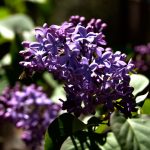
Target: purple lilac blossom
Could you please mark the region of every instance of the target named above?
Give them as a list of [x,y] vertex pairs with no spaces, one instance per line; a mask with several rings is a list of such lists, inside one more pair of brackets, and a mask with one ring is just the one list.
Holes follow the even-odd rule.
[[46,130],[48,126],[57,116],[60,109],[60,107],[58,104],[54,104],[47,96],[43,91],[42,87],[33,84],[29,86],[22,86],[22,87],[18,84],[16,84],[15,87],[11,88],[7,87],[3,92],[0,97],[0,118],[4,118],[9,120],[18,128],[23,130],[22,137],[22,138],[25,142],[31,149],[32,150],[36,150],[41,146],[44,135]]
[[46,70],[54,75],[56,79],[62,80],[64,83],[64,88],[66,92],[67,101],[61,100],[63,103],[63,109],[68,111],[70,113],[74,113],[77,117],[81,114],[94,114],[95,110],[98,105],[104,105],[107,109],[109,113],[113,112],[115,108],[116,108],[128,116],[134,110],[134,102],[132,92],[133,88],[129,86],[130,78],[129,73],[133,71],[134,66],[130,59],[130,61],[126,63],[126,55],[118,51],[114,53],[112,52],[111,48],[106,48],[105,34],[104,36],[103,32],[106,26],[100,19],[92,19],[88,22],[84,17],[76,16],[72,16],[69,20],[63,23],[60,26],[56,25],[47,26],[49,25],[45,24],[44,23],[43,27],[35,29],[36,42],[23,42],[23,47],[24,45],[25,49],[19,53],[24,57],[24,61],[20,62],[20,64],[31,71],[42,71]]
[[135,65],[137,68],[139,73],[141,73],[147,76],[148,77],[149,77],[150,69],[150,43],[146,44],[148,45],[143,45],[135,46],[134,51],[135,52],[134,57],[134,61]]

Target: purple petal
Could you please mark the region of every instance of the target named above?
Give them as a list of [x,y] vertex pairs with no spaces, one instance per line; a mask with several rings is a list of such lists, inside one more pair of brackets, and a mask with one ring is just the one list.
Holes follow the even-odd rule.
[[25,48],[29,48],[29,46],[30,42],[26,41],[23,41],[22,44]]
[[107,68],[110,68],[111,67],[111,63],[107,61],[104,62],[104,63]]
[[95,37],[93,36],[89,36],[85,39],[89,42],[92,43],[94,41]]
[[96,38],[96,40],[99,44],[104,45],[106,45],[107,44],[105,40],[103,38],[103,34],[101,32]]
[[55,41],[53,36],[49,33],[48,32],[47,37],[48,41],[52,43],[56,42]]
[[86,37],[87,33],[86,28],[82,26],[79,26],[78,31],[79,32],[81,36]]
[[78,41],[82,39],[83,39],[79,34],[75,34],[72,36],[72,40],[74,41]]
[[96,49],[96,53],[100,58],[102,55],[102,51],[103,51],[105,50],[101,47],[99,47]]
[[41,44],[37,42],[34,42],[30,43],[29,47],[32,48],[38,48],[42,45]]
[[126,62],[122,61],[121,62],[120,60],[116,62],[122,66],[126,66]]
[[81,64],[87,64],[87,66],[89,62],[87,58],[86,57],[82,57]]
[[42,28],[37,28],[35,29],[36,35],[44,36],[45,32],[44,34],[44,29]]
[[105,51],[102,55],[103,60],[108,59],[112,54],[112,52],[108,51],[106,53]]

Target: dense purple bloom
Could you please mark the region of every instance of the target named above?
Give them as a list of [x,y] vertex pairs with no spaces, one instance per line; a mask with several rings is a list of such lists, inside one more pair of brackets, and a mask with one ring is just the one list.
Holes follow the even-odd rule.
[[134,57],[134,61],[139,73],[141,73],[147,76],[148,77],[149,77],[150,69],[150,43],[146,44],[148,45],[143,45],[135,46],[134,50],[135,54]]
[[24,61],[19,63],[31,71],[39,71],[46,70],[54,75],[56,79],[61,79],[64,83],[64,88],[66,92],[67,101],[61,100],[63,103],[63,109],[66,109],[68,112],[73,113],[78,116],[81,114],[88,114],[95,113],[95,110],[98,105],[104,105],[110,114],[116,108],[127,115],[130,115],[131,111],[134,111],[134,104],[132,92],[134,90],[129,85],[130,77],[129,72],[133,72],[134,66],[130,60],[127,64],[126,59],[126,55],[119,52],[113,53],[111,49],[106,47],[105,34],[104,36],[103,31],[106,26],[100,19],[92,19],[88,22],[84,17],[76,16],[72,16],[68,21],[59,26],[55,25],[51,25],[49,28],[46,24],[41,28],[35,30],[36,42],[25,42],[23,47],[27,48],[19,53],[24,57]]
[[22,138],[32,150],[37,150],[38,148],[42,143],[41,143],[46,130],[48,126],[57,116],[60,109],[60,106],[51,102],[51,101],[43,91],[42,87],[37,87],[37,86],[33,84],[29,86],[22,86],[22,87],[18,84],[16,84],[16,86],[12,88],[6,88],[3,92],[0,97],[0,116],[1,118],[5,118],[9,120],[13,123],[14,123],[17,128],[21,128],[23,131]]

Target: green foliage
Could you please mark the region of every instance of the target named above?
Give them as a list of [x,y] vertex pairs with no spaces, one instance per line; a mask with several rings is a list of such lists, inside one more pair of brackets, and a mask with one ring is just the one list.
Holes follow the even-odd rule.
[[82,130],[86,128],[86,125],[78,119],[72,115],[67,113],[65,113],[61,115],[56,119],[52,122],[48,128],[46,136],[45,145],[45,150],[47,150],[60,149],[60,148],[62,144],[68,137],[69,136],[71,136],[76,132],[80,130]]
[[14,1],[7,0],[3,0],[5,1],[5,5],[13,12],[18,13],[24,13],[26,11],[25,2],[24,0],[12,0]]
[[138,103],[143,102],[146,98],[148,96],[149,92],[145,93],[147,94],[141,95],[136,97],[136,103]]
[[149,80],[146,76],[139,74],[132,74],[131,76],[130,87],[131,85],[134,89],[133,94],[135,96],[139,93],[143,91],[149,84]]
[[108,125],[106,124],[100,124],[97,128],[95,132],[98,133],[104,133],[107,129],[108,131]]
[[111,133],[108,133],[106,141],[106,143],[102,146],[101,147],[102,150],[121,150],[121,148],[113,132],[109,132]]
[[[60,149],[61,150],[74,150],[75,148],[72,141],[70,137],[69,138],[68,137],[66,141],[65,139],[65,141],[62,145]],[[79,141],[75,140],[76,144],[76,145],[78,149],[78,150],[82,149],[80,147],[80,145]],[[85,148],[85,150],[86,150],[86,149]]]
[[149,116],[144,118],[138,118],[126,119],[123,115],[118,113],[119,112],[114,112],[111,117],[110,122],[111,127],[114,134],[121,148],[121,150],[149,150],[150,144],[149,140],[150,134],[150,127],[149,129],[150,121]]
[[[66,150],[89,150],[93,148],[95,150],[113,150],[111,149],[120,150],[148,150],[150,146],[149,142],[150,132],[149,126],[150,124],[150,120],[148,116],[143,118],[144,117],[136,118],[126,118],[118,112],[113,112],[110,119],[110,125],[109,123],[109,119],[104,121],[96,117],[92,117],[88,120],[88,124],[86,125],[81,121],[74,116],[69,114],[64,114],[59,117],[50,125],[46,134],[45,143],[45,150],[57,149]],[[141,75],[132,75],[130,85],[134,87],[133,95],[137,96],[135,99],[138,106],[141,102],[145,104],[143,106],[140,112],[150,114],[149,108],[150,102],[149,100],[144,101],[148,95],[148,92],[145,94],[139,96],[139,92],[140,93],[148,87],[149,81],[145,76]],[[57,87],[57,83],[52,85]],[[45,78],[49,78],[46,75]]]
[[[99,119],[94,117],[90,118],[87,125],[85,124],[74,116],[70,114],[66,113],[61,115],[52,122],[49,127],[46,133],[45,138],[45,150],[57,149],[66,150],[86,150],[84,149],[91,150],[92,148],[95,150],[99,150],[101,145],[103,145],[105,142],[106,136],[106,132],[100,132],[103,130],[98,129],[96,132],[95,128],[96,126],[100,126],[99,123],[100,123]],[[104,128],[102,125],[101,127],[104,129]]]
[[150,98],[148,99],[146,99],[143,106],[142,105],[141,112],[143,114],[149,114],[150,116]]
[[2,19],[10,15],[10,10],[8,8],[4,7],[0,7],[0,19]]
[[[110,126],[112,131],[110,133],[109,127],[105,125],[99,125],[95,131],[96,132],[92,132],[93,128],[96,124],[95,125],[96,121],[93,125],[93,117],[92,120],[91,124],[84,125],[86,124],[84,124],[73,116],[69,114],[65,114],[60,116],[60,119],[59,117],[50,125],[46,134],[45,143],[45,150],[57,149],[66,150],[91,150],[91,148],[94,148],[94,150],[114,150],[112,149],[119,150],[149,150],[150,145],[149,141],[150,133],[150,127],[149,129],[150,121],[149,116],[142,116],[139,118],[126,118],[121,114],[119,112],[115,112],[111,115],[110,122]],[[102,132],[104,133],[105,130],[105,133],[109,132],[107,133],[106,143],[105,140],[105,134],[101,134]],[[67,122],[70,120],[70,123]],[[73,126],[76,124],[76,127]],[[87,130],[84,129],[89,129]]]
[[28,16],[22,14],[18,14],[16,15],[10,16],[0,21],[0,35],[4,38],[9,39],[11,40],[15,38],[15,33],[21,33],[21,34],[25,31],[29,31],[33,29],[34,25],[32,21]]

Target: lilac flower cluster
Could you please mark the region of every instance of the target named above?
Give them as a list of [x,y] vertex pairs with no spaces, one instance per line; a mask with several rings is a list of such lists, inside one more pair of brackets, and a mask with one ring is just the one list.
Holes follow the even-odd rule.
[[150,69],[150,43],[146,44],[148,45],[143,45],[135,46],[134,50],[135,52],[134,59],[135,65],[138,69],[138,73],[139,72],[149,77]]
[[9,88],[9,87],[4,90],[0,97],[0,118],[4,118],[10,120],[17,128],[21,128],[23,131],[22,138],[26,143],[32,150],[37,150],[38,148],[42,143],[43,137],[48,126],[57,116],[60,109],[60,106],[56,104],[52,103],[45,93],[43,92],[42,87],[37,87],[37,86],[33,84],[29,86],[22,86],[22,87],[18,84],[13,88]]
[[130,60],[127,64],[125,61],[127,56],[118,51],[118,52],[113,53],[111,49],[106,47],[105,35],[102,33],[106,26],[100,19],[92,19],[88,22],[84,17],[72,16],[68,22],[63,22],[60,26],[54,25],[49,26],[45,24],[40,28],[35,29],[36,42],[23,42],[23,47],[24,45],[25,49],[19,53],[24,57],[24,61],[20,62],[20,64],[31,71],[41,71],[45,70],[53,74],[55,78],[59,79],[63,81],[67,99],[66,101],[62,100],[63,104],[63,109],[68,111],[70,113],[74,113],[77,117],[81,114],[91,114],[95,113],[96,106],[100,105],[104,105],[110,113],[116,108],[127,115],[134,111],[134,104],[132,92],[134,90],[129,85],[130,78],[129,74],[134,68],[134,66]]

